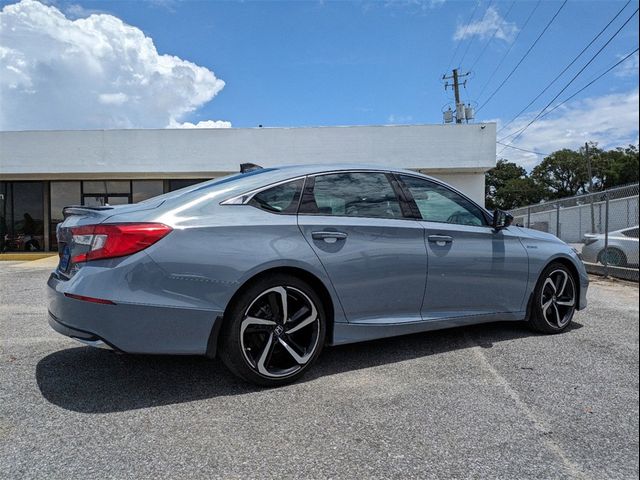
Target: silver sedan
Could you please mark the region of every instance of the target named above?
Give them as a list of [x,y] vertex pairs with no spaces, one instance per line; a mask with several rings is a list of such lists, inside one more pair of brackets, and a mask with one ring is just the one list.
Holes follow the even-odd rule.
[[237,175],[214,180],[132,205],[95,207],[75,206],[64,208],[65,220],[57,229],[60,263],[49,279],[49,323],[56,331],[94,346],[105,346],[129,353],[218,355],[237,376],[262,385],[278,385],[298,379],[311,366],[325,345],[336,345],[482,322],[527,320],[534,330],[555,334],[567,329],[576,310],[585,308],[588,276],[575,251],[552,235],[511,225],[511,216],[501,211],[490,212],[447,184],[412,171],[361,165],[305,166],[251,169]]

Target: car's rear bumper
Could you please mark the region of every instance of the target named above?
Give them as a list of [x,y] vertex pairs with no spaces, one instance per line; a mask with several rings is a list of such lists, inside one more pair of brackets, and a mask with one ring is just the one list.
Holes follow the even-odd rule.
[[113,304],[101,304],[67,297],[69,282],[60,279],[54,272],[48,280],[49,312],[49,323],[53,329],[62,334],[94,346],[100,346],[101,342],[115,349],[129,353],[168,354],[186,354],[203,355],[211,352],[210,336],[215,332],[214,325],[221,320],[222,312],[191,308],[125,303],[120,303],[112,298]]
[[51,328],[61,334],[67,336],[87,345],[100,348],[113,349],[113,347],[97,336],[91,333],[76,329],[63,324],[62,322],[49,311],[49,317],[48,321]]

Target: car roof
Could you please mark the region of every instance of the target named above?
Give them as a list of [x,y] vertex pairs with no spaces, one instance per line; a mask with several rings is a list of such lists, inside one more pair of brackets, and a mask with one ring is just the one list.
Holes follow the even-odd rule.
[[389,171],[401,173],[414,174],[419,173],[414,171],[387,165],[355,163],[317,163],[315,164],[288,164],[271,167],[266,167],[284,173],[288,173],[293,176],[304,175],[336,171],[352,171],[356,170],[377,171]]
[[443,183],[436,179],[414,171],[381,165],[356,163],[324,163],[322,164],[307,164],[285,165],[252,169],[245,173],[239,173],[217,178],[158,196],[143,202],[153,202],[174,200],[190,198],[194,195],[204,194],[217,196],[222,195],[229,197],[262,188],[274,184],[299,177],[316,174],[345,171],[376,171],[400,173],[420,176],[438,183]]

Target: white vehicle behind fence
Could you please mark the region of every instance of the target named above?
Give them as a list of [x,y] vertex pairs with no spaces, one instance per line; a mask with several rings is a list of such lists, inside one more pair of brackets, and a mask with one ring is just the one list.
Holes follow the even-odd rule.
[[607,264],[611,266],[618,266],[625,267],[629,266],[638,267],[639,261],[639,228],[636,224],[636,226],[615,231],[608,233],[608,244],[605,250],[605,234],[584,234],[584,246],[582,250],[582,254],[584,262]]

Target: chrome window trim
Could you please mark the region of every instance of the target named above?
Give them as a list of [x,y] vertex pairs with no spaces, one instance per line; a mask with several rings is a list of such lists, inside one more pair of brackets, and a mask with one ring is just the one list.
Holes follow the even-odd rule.
[[331,170],[300,175],[270,184],[266,186],[260,187],[221,201],[219,205],[245,205],[257,194],[265,190],[293,181],[321,175],[341,173],[364,172],[394,173],[393,171],[386,169],[376,169],[365,168],[359,169]]
[[[479,209],[484,214],[486,223],[483,227],[491,227],[492,214],[487,209],[481,206],[462,192],[433,177],[425,175],[420,172],[393,170],[382,168],[378,169],[366,168],[360,169],[340,169],[317,172],[296,176],[261,187],[249,191],[229,198],[224,200],[219,203],[221,205],[247,205],[255,195],[263,191],[292,181],[324,175],[342,173],[364,173],[368,172],[373,173],[388,173],[399,176],[405,175],[424,180],[430,181],[461,196]],[[304,195],[304,184],[302,193]]]
[[280,181],[270,184],[266,186],[260,187],[224,200],[219,203],[221,205],[244,205],[248,204],[255,195],[263,191],[291,182],[299,180],[304,180],[308,175],[302,175],[300,176],[292,177],[285,180]]

